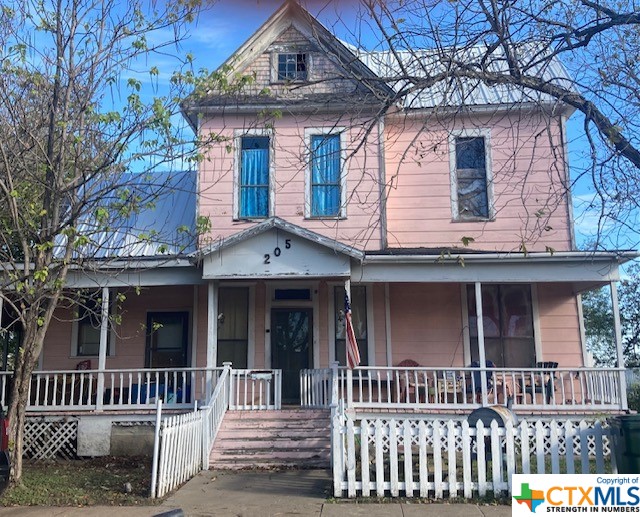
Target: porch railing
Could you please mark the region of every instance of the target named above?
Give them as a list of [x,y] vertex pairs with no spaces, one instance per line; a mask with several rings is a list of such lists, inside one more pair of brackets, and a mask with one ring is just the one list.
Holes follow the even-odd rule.
[[[203,368],[177,368],[175,369],[122,369],[102,370],[37,371],[33,373],[31,382],[27,410],[37,412],[46,411],[148,409],[153,408],[158,397],[163,400],[165,409],[191,407],[195,400],[205,398],[208,385],[215,387],[222,368],[209,369]],[[11,372],[0,372],[0,405],[7,407]],[[104,386],[99,393],[99,385]]]
[[282,397],[281,398],[282,370],[270,370],[232,369],[230,372],[230,392],[229,409],[234,410],[260,410],[281,409]]
[[[432,368],[360,367],[353,370],[337,369],[336,378],[338,398],[345,400],[348,407],[378,409],[404,408],[411,409],[450,409],[471,410],[479,405],[508,404],[515,410],[627,410],[626,401],[621,388],[621,370],[614,368],[527,368],[517,369],[495,368]],[[329,405],[333,375],[331,369],[301,370],[301,397],[303,406],[316,407]]]

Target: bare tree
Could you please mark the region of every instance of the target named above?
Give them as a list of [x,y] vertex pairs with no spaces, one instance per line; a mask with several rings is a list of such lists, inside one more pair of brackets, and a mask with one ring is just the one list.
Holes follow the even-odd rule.
[[14,365],[9,408],[12,473],[12,482],[19,483],[22,475],[23,430],[32,371],[38,359],[55,307],[67,297],[64,287],[70,270],[96,269],[113,257],[135,255],[135,246],[151,245],[158,255],[178,253],[186,238],[145,233],[144,228],[135,228],[136,214],[155,203],[165,190],[173,170],[188,167],[199,149],[191,136],[174,123],[173,115],[179,112],[182,87],[195,81],[189,56],[184,56],[165,93],[150,97],[141,90],[142,81],[156,82],[165,71],[149,65],[151,55],[179,57],[178,45],[198,8],[198,2],[189,0],[162,4],[133,0],[128,2],[80,0],[56,0],[41,2],[4,3],[0,12],[0,43],[2,54],[0,85],[0,298],[23,330],[23,341]]
[[[454,1],[428,0],[361,0],[358,27],[334,25],[335,33],[348,33],[355,53],[373,67],[383,82],[393,86],[393,93],[378,99],[385,105],[381,112],[388,113],[400,106],[410,108],[425,91],[438,100],[432,107],[432,120],[443,120],[472,113],[469,109],[480,107],[475,91],[487,86],[508,102],[510,93],[518,93],[512,112],[527,107],[537,107],[549,117],[557,117],[562,112],[578,111],[582,133],[569,135],[580,139],[581,157],[572,163],[572,178],[557,182],[560,188],[549,194],[547,213],[564,198],[572,184],[589,182],[591,193],[585,208],[597,217],[597,246],[617,245],[636,246],[638,242],[638,193],[640,163],[639,116],[640,100],[639,93],[640,10],[634,0],[568,0],[560,2],[548,0],[458,0]],[[562,141],[556,139],[549,146],[561,153]],[[544,218],[536,226],[544,232]]]

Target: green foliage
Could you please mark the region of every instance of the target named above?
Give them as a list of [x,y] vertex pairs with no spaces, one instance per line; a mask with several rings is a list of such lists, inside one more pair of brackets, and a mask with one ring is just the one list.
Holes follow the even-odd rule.
[[[583,311],[587,341],[587,348],[593,355],[596,366],[612,366],[616,364],[617,351],[615,346],[614,325],[611,303],[611,296],[608,286],[603,288],[586,292],[582,295]],[[625,270],[625,278],[618,284],[618,293],[624,358],[626,367],[640,367],[640,264],[633,264]]]
[[635,383],[628,386],[627,391],[627,395],[628,407],[630,410],[640,412],[640,383]]

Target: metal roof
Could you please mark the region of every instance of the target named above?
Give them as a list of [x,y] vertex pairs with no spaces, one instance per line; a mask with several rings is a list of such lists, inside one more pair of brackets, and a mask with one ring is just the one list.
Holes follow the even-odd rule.
[[[453,49],[389,51],[366,52],[351,46],[351,50],[373,71],[381,78],[384,78],[393,89],[398,92],[411,86],[411,77],[417,80],[452,70],[451,76],[428,88],[419,88],[408,93],[403,100],[403,107],[407,109],[435,108],[442,107],[512,105],[527,103],[559,103],[557,98],[533,90],[511,85],[489,85],[478,80],[456,77],[455,70],[456,66],[455,61],[480,67],[481,61],[491,72],[506,72],[509,68],[506,58],[500,49],[492,51],[488,58],[485,46],[476,46],[463,49]],[[533,45],[522,45],[519,57],[528,74],[532,74],[549,82],[570,90],[574,90],[573,82],[568,72],[557,58],[546,58],[544,52]]]
[[[185,172],[158,172],[142,174],[128,173],[119,178],[117,184],[123,186],[114,190],[103,198],[104,207],[112,213],[107,230],[95,221],[92,215],[85,216],[83,222],[78,225],[78,233],[89,238],[91,243],[79,248],[75,254],[75,259],[114,259],[163,257],[180,256],[192,253],[196,248],[196,202],[197,174],[194,170]],[[133,199],[143,200],[141,209],[122,217],[114,212],[114,201],[120,199],[124,188]]]

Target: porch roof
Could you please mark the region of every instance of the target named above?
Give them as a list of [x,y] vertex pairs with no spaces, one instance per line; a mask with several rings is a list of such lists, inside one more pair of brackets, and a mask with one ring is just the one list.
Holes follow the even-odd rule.
[[505,253],[483,252],[458,253],[453,250],[449,252],[434,253],[426,250],[422,254],[417,250],[406,250],[406,254],[400,250],[387,251],[367,253],[364,261],[360,264],[354,264],[352,271],[352,278],[364,282],[451,282],[516,283],[567,282],[572,283],[576,292],[587,290],[619,279],[619,265],[640,256],[636,251],[593,252],[577,251],[549,253]]

